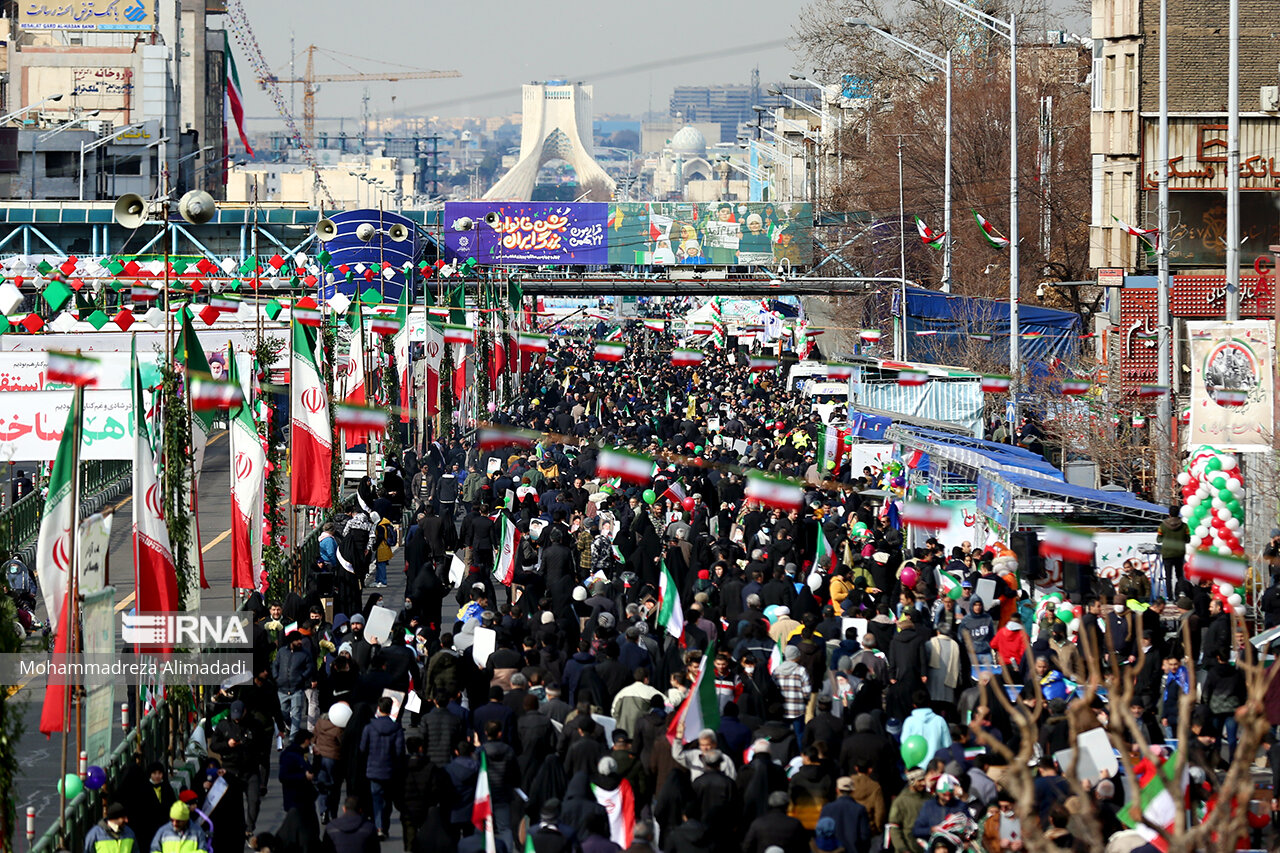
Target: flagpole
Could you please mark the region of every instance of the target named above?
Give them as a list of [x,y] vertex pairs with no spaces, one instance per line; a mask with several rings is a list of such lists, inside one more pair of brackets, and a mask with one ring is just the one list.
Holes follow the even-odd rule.
[[[287,469],[289,473],[290,487],[289,513],[290,523],[290,529],[289,542],[290,546],[296,546],[297,538],[297,507],[294,497],[294,480],[296,473],[294,469],[295,460],[294,449],[294,442],[296,415],[292,408],[293,394],[293,389],[295,381],[294,370],[294,340],[296,319],[291,311],[289,330],[289,363],[290,409],[289,437],[287,455]],[[300,567],[295,565],[295,572],[299,571]],[[299,578],[295,577],[295,583]]]
[[[69,533],[69,564],[71,568],[67,597],[67,610],[65,622],[68,655],[74,655],[78,648],[78,577],[79,563],[77,551],[76,536],[79,520],[80,477],[79,472],[81,439],[80,434],[83,415],[83,386],[77,384],[73,391],[72,407],[76,414],[71,452],[72,456],[71,475],[71,521]],[[64,685],[61,734],[61,776],[62,782],[59,786],[59,833],[62,840],[66,841],[66,811],[67,801],[65,780],[67,775],[68,721],[70,717],[72,694],[77,688],[73,679],[71,684]],[[76,756],[80,755],[81,733],[77,714],[76,737]]]

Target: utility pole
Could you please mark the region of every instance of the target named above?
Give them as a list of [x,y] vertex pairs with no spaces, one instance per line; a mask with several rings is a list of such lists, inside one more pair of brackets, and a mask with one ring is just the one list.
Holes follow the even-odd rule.
[[1239,202],[1240,166],[1239,89],[1239,0],[1229,0],[1229,45],[1228,140],[1226,182],[1227,201],[1226,210],[1226,245],[1225,249],[1226,271],[1226,321],[1238,321],[1240,316],[1239,278],[1240,274],[1240,215]]
[[1165,503],[1171,494],[1172,461],[1170,457],[1172,432],[1171,341],[1169,258],[1169,188],[1168,184],[1169,142],[1168,109],[1168,0],[1161,0],[1159,15],[1159,85],[1157,242],[1158,276],[1158,309],[1157,332],[1158,384],[1171,390],[1159,398],[1157,403],[1156,460],[1156,491],[1159,503]]

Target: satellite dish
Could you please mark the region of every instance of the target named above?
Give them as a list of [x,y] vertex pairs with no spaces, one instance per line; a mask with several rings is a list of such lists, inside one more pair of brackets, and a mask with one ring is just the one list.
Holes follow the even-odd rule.
[[363,242],[369,242],[377,232],[376,226],[366,222],[359,225],[356,229],[356,237]]
[[409,231],[402,223],[393,223],[387,230],[388,237],[394,242],[403,242],[407,240],[409,236]]
[[323,218],[316,223],[316,238],[322,242],[327,242],[334,239],[338,236],[338,229],[335,223],[331,219]]
[[204,224],[212,218],[216,211],[216,203],[210,194],[201,190],[191,190],[182,196],[179,202],[178,209],[183,219],[192,224]]
[[113,208],[113,217],[120,226],[129,229],[135,229],[141,226],[146,220],[146,202],[140,195],[128,193],[119,198]]

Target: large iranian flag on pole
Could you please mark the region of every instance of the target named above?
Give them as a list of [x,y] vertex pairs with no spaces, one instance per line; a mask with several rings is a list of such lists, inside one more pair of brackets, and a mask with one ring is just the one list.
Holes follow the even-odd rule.
[[[351,405],[364,407],[368,405],[366,382],[363,321],[360,315],[359,303],[357,303],[356,321],[351,340],[346,365],[347,370],[343,387],[342,402]],[[367,433],[359,430],[344,431],[344,444],[347,449],[366,443],[368,439]]]
[[486,752],[481,748],[480,753],[480,765],[475,787],[472,815],[472,823],[478,831],[485,832],[485,853],[496,853],[496,842],[494,832],[493,804],[490,791],[490,785],[488,777]]
[[657,624],[682,643],[684,635],[684,615],[678,587],[664,561],[661,567],[659,590],[659,605],[657,619]]
[[712,640],[700,663],[698,676],[686,697],[672,717],[668,725],[667,737],[674,744],[681,722],[683,722],[683,738],[687,740],[697,738],[699,732],[704,729],[717,730],[720,720],[719,702],[715,692],[714,676],[707,677],[708,661],[714,660],[715,644]]
[[495,550],[493,573],[495,580],[505,585],[510,585],[513,580],[517,553],[521,534],[512,519],[500,512],[498,522],[500,530],[498,546]]
[[144,396],[135,335],[132,342],[132,380],[134,387],[135,452],[133,462],[133,540],[135,567],[136,608],[138,612],[171,612],[179,609],[177,578],[168,531],[163,512],[163,498],[156,471],[154,453],[147,424]]
[[597,803],[604,807],[608,818],[610,829],[610,840],[623,849],[631,846],[635,820],[635,808],[633,791],[628,779],[622,778],[617,789],[608,790],[593,784],[591,785]]
[[[224,46],[226,81],[224,120],[224,138],[226,134],[226,120],[228,116],[233,116],[241,142],[250,157],[254,157],[254,152],[248,140],[244,127],[244,103],[237,69],[230,43],[229,35],[224,30]],[[225,144],[223,150],[228,150]]]
[[819,428],[815,445],[820,477],[831,477],[837,465],[840,454],[840,437],[838,427],[832,424],[824,424]]
[[291,503],[295,506],[329,507],[332,503],[331,469],[333,446],[328,397],[315,356],[316,345],[314,332],[295,321],[292,325],[292,370],[290,378],[291,448]]
[[[230,413],[230,427],[229,431],[232,490],[231,530],[232,534],[232,589],[254,589],[254,569],[262,564],[263,493],[265,482],[265,452],[253,418],[251,400],[246,399],[242,405]],[[232,381],[239,384],[238,371],[234,355],[229,353]]]
[[207,446],[217,411],[197,407],[194,397],[195,382],[193,376],[210,376],[210,367],[204,350],[193,327],[190,312],[184,312],[178,359],[186,368],[188,399],[191,404],[190,426],[191,430],[192,474],[189,504],[190,517],[193,523],[193,535],[187,537],[187,564],[198,567],[198,578],[192,578],[186,591],[186,605],[189,610],[200,610],[200,590],[210,588],[205,576],[200,534],[198,488]]

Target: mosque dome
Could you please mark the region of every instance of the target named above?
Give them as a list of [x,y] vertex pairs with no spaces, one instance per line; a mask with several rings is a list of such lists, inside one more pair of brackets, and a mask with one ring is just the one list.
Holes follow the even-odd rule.
[[671,153],[702,158],[706,156],[707,141],[701,132],[693,126],[688,125],[680,129],[671,139],[669,145]]

